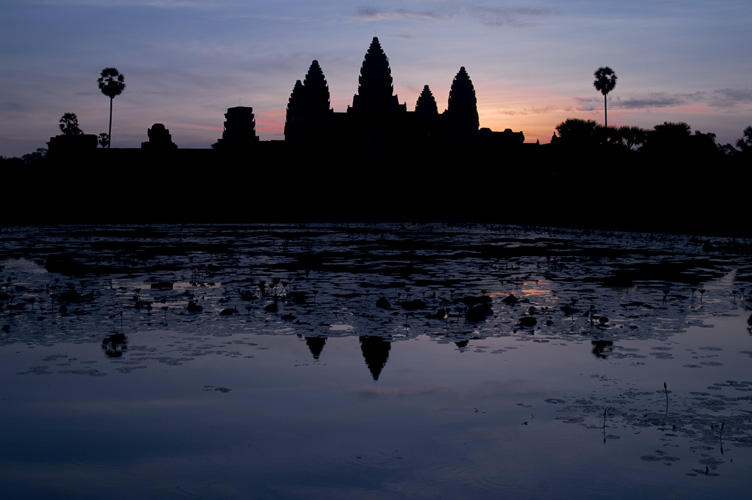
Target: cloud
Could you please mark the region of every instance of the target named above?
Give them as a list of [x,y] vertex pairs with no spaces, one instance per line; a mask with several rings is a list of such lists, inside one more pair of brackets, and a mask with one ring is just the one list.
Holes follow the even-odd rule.
[[[700,91],[688,93],[676,93],[656,92],[645,94],[638,94],[626,97],[616,96],[609,100],[609,106],[615,109],[652,109],[673,108],[697,104],[704,104],[710,107],[726,109],[744,105],[752,104],[752,89],[746,88],[744,89],[721,89],[710,91]],[[603,97],[589,97],[587,98],[577,98],[581,110],[591,111],[602,107]]]
[[442,19],[444,17],[432,11],[413,11],[405,9],[389,10],[382,10],[375,7],[364,6],[357,8],[356,12],[352,17],[367,22],[371,21],[394,20],[424,20],[433,21]]
[[752,89],[747,88],[745,89],[722,89],[714,91],[708,96],[708,103],[710,106],[722,108],[729,108],[744,104],[752,103]]
[[[617,98],[613,100],[612,106],[622,109],[668,108],[687,105],[702,99],[698,99],[701,93],[679,94],[672,94],[661,92],[652,93],[625,98]],[[597,101],[602,102],[601,97]]]
[[291,16],[273,15],[227,15],[222,17],[225,19],[232,19],[236,18],[241,19],[249,19],[265,21],[272,21],[295,22],[300,23],[315,22],[316,20],[310,17]]
[[435,21],[454,17],[463,12],[486,26],[497,27],[511,26],[516,27],[523,27],[535,24],[534,20],[559,15],[557,11],[551,9],[521,8],[502,8],[481,6],[464,8],[451,12],[441,13],[434,11],[418,11],[405,9],[383,10],[377,7],[360,6],[352,17],[362,21],[404,20]]
[[[640,95],[640,94],[628,97],[617,96],[609,97],[609,109],[651,109],[672,108],[695,104],[703,101],[701,92],[691,93],[673,94],[662,92],[656,92]],[[576,110],[583,111],[591,111],[602,109],[603,105],[603,97],[599,95],[596,97],[577,97],[576,99],[579,104]]]
[[0,109],[9,112],[18,112],[16,113],[26,112],[29,110],[33,109],[33,107],[27,104],[9,101],[3,101],[0,105]]
[[521,8],[501,8],[493,7],[480,6],[468,8],[468,12],[470,16],[478,20],[484,25],[492,27],[525,27],[534,25],[536,19],[540,19],[558,15],[557,11],[551,9]]
[[519,109],[511,110],[498,110],[497,114],[503,115],[514,116],[520,116],[535,115],[548,114],[559,109],[550,105],[545,107],[528,107]]
[[191,8],[204,9],[213,8],[224,2],[208,2],[197,0],[43,0],[39,3],[46,5],[67,5],[65,6],[77,5],[107,7],[139,7],[162,8]]

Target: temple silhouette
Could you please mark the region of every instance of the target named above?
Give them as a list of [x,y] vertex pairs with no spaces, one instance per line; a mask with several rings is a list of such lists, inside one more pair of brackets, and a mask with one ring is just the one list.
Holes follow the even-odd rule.
[[[85,219],[98,214],[87,209],[94,202],[107,205],[100,214],[113,220],[222,218],[228,220],[281,216],[298,219],[313,216],[341,217],[345,214],[372,217],[400,218],[415,212],[433,213],[438,204],[456,213],[456,201],[486,184],[481,178],[501,174],[495,167],[503,159],[513,161],[523,148],[523,132],[481,130],[474,86],[464,66],[454,76],[446,110],[442,114],[428,84],[423,87],[412,112],[395,94],[389,61],[376,36],[365,54],[352,104],[344,111],[332,110],[327,80],[317,60],[313,60],[304,78],[295,82],[288,100],[283,140],[259,141],[253,107],[239,106],[226,109],[222,135],[209,149],[179,149],[164,123],[153,123],[141,148],[97,148],[97,136],[81,134],[51,137],[43,176],[51,182],[42,187],[44,198],[58,205],[55,214],[73,212]],[[101,168],[120,173],[117,183],[101,184]],[[444,197],[448,185],[459,193],[450,200]]]
[[[313,59],[304,77],[293,84],[286,108],[283,140],[259,141],[253,107],[239,106],[226,109],[223,131],[215,143],[204,149],[179,148],[164,123],[152,124],[140,148],[99,148],[101,136],[83,134],[76,126],[49,140],[47,154],[28,168],[7,169],[5,177],[14,188],[8,201],[25,203],[29,209],[1,215],[13,221],[163,221],[346,220],[465,220],[528,224],[560,224],[644,229],[691,230],[695,227],[733,229],[740,225],[723,214],[746,211],[747,188],[752,172],[749,168],[752,147],[732,155],[728,146],[715,144],[715,134],[691,133],[687,123],[663,123],[650,132],[631,127],[632,137],[621,130],[602,127],[592,120],[569,119],[558,126],[550,144],[525,143],[524,133],[480,128],[475,89],[468,71],[461,66],[453,79],[444,112],[426,83],[411,110],[395,95],[390,63],[377,37],[373,38],[361,65],[357,90],[346,110],[333,110],[324,69]],[[687,164],[715,167],[688,171]],[[694,210],[686,217],[676,207]]]
[[[330,94],[324,74],[317,60],[313,61],[303,81],[298,80],[294,86],[288,102],[285,127],[285,140],[293,144],[345,142],[363,147],[390,147],[403,151],[422,146],[434,146],[445,142],[471,144],[479,139],[479,120],[474,86],[465,68],[461,67],[453,80],[446,111],[440,115],[436,101],[428,85],[424,86],[413,111],[407,111],[407,104],[400,104],[398,96],[394,94],[393,81],[388,60],[377,37],[374,37],[366,54],[360,71],[358,91],[345,112],[335,112],[330,106]],[[524,143],[524,135],[520,132],[515,133],[508,129],[502,133],[494,133],[485,128],[481,133],[509,146]]]
[[[403,152],[422,146],[442,144],[474,144],[494,142],[508,146],[524,143],[524,133],[507,130],[499,133],[480,128],[474,86],[465,68],[461,67],[453,80],[446,111],[439,113],[437,104],[429,86],[425,85],[416,102],[414,111],[408,111],[407,104],[401,104],[394,90],[389,61],[377,37],[374,37],[366,53],[360,72],[358,89],[346,111],[337,113],[331,108],[329,88],[324,73],[317,60],[313,60],[303,81],[298,80],[293,87],[287,107],[284,130],[285,142],[290,148],[314,145],[340,146],[344,144],[354,144],[360,147],[386,147]],[[227,109],[222,136],[210,147],[219,152],[247,153],[249,162],[253,156],[262,152],[263,143],[276,141],[260,141],[256,134],[253,107],[238,106]],[[61,153],[82,153],[96,148],[95,135],[79,134],[55,136],[48,144],[51,156]],[[148,140],[142,143],[142,150],[167,150],[177,148],[164,124],[156,123],[147,132]]]

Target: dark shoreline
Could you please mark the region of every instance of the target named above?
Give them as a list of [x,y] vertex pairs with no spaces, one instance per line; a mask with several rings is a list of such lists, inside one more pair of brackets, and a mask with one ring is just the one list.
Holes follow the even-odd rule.
[[545,206],[538,210],[502,211],[494,212],[493,207],[476,205],[473,210],[458,210],[454,204],[445,201],[407,200],[382,201],[363,207],[346,200],[326,202],[306,200],[275,200],[271,209],[269,200],[254,201],[238,200],[197,202],[193,201],[125,200],[112,203],[99,200],[84,200],[77,202],[22,208],[1,214],[0,223],[4,226],[81,224],[89,225],[150,224],[248,224],[373,223],[395,223],[494,224],[539,227],[557,227],[570,229],[677,234],[714,237],[752,238],[752,220],[734,220],[711,213],[683,217],[656,216],[648,212],[615,215],[607,212],[561,211],[547,211]]
[[688,153],[666,157],[612,149],[572,149],[535,145],[496,150],[453,147],[435,149],[415,148],[387,151],[350,145],[344,149],[291,147],[283,143],[260,143],[254,154],[224,153],[211,150],[176,150],[162,153],[132,148],[51,154],[34,164],[7,163],[3,171],[4,209],[0,211],[0,224],[246,223],[385,222],[481,223],[736,237],[752,237],[748,190],[752,173],[743,154],[733,158],[693,157]]

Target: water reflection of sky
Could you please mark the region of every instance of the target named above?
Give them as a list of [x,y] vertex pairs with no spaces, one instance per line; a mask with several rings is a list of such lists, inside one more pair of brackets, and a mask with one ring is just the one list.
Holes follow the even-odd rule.
[[[663,413],[662,381],[669,381],[670,413],[681,420],[690,391],[708,391],[713,381],[744,380],[744,355],[735,350],[744,324],[738,318],[725,318],[714,328],[689,328],[679,359],[654,358],[651,343],[633,348],[643,359],[602,360],[591,355],[585,342],[568,344],[520,342],[509,338],[486,338],[460,352],[454,344],[436,342],[423,336],[394,345],[387,368],[377,383],[371,379],[355,336],[329,339],[316,362],[304,341],[294,336],[254,335],[251,344],[235,345],[237,355],[207,354],[181,364],[165,364],[156,359],[141,361],[147,368],[120,373],[122,359],[105,359],[97,345],[78,344],[66,347],[10,346],[2,347],[4,389],[2,398],[7,402],[3,440],[3,480],[20,499],[25,485],[37,494],[48,485],[63,498],[83,498],[80,492],[108,486],[108,474],[127,479],[113,495],[116,499],[145,489],[171,498],[183,495],[244,497],[251,491],[259,497],[317,497],[359,494],[449,497],[468,494],[489,498],[503,494],[561,498],[605,494],[626,498],[644,491],[656,494],[665,482],[689,498],[697,498],[721,486],[730,490],[743,486],[748,449],[729,442],[725,458],[701,438],[667,440],[656,428],[610,417],[605,445],[597,414],[587,413],[617,404],[659,414]],[[677,366],[701,351],[707,332],[730,336],[723,363],[695,368]],[[172,331],[132,334],[133,354],[153,347],[160,353],[178,340]],[[714,483],[687,476],[705,454],[724,460]],[[658,450],[677,459],[668,465],[644,459]],[[23,372],[27,364],[47,366],[48,375]],[[107,375],[98,375],[76,370],[82,364]]]
[[[736,497],[746,486],[752,436],[752,380],[747,371],[752,353],[752,337],[747,330],[748,304],[735,290],[745,287],[750,262],[744,254],[713,253],[688,272],[709,274],[696,284],[664,280],[642,281],[625,288],[604,283],[623,266],[660,261],[668,250],[654,242],[638,244],[622,236],[599,236],[598,246],[639,248],[619,259],[585,257],[577,235],[557,234],[518,251],[531,241],[530,233],[505,231],[503,241],[514,242],[515,256],[497,260],[483,241],[499,236],[470,227],[420,233],[423,257],[411,258],[408,231],[379,226],[347,237],[332,228],[305,237],[316,242],[322,259],[304,279],[292,253],[276,259],[260,249],[277,248],[290,228],[254,230],[244,227],[246,241],[220,258],[194,249],[189,257],[169,251],[121,257],[107,237],[92,238],[115,249],[109,255],[81,250],[84,262],[116,267],[126,258],[131,268],[76,276],[45,269],[42,251],[15,247],[26,229],[4,233],[3,288],[4,294],[0,340],[2,421],[0,428],[0,484],[10,498],[89,498],[142,496],[172,498],[482,498],[663,497],[667,490],[679,498]],[[278,297],[278,311],[267,310],[274,297],[260,295],[256,282],[293,275],[288,290],[320,291],[301,304]],[[452,298],[491,296],[493,316],[470,323]],[[64,313],[50,298],[49,286],[67,287],[68,282],[94,299],[68,303]],[[35,235],[47,253],[79,249],[80,239]],[[349,269],[335,248],[352,248],[364,266]],[[700,258],[695,249],[678,251],[674,240],[671,255],[685,262]],[[203,238],[189,231],[186,240],[216,245],[224,230]],[[158,227],[151,248],[176,237],[166,227]],[[535,306],[538,324],[525,328],[517,322]],[[121,334],[119,350],[106,352],[102,340]],[[407,310],[399,302],[424,299],[428,309]],[[451,308],[448,320],[424,317],[440,307]],[[190,299],[206,306],[199,314],[185,312]],[[546,246],[558,249],[553,259],[538,255]],[[565,315],[560,306],[574,303],[579,313]],[[378,298],[388,296],[392,308],[375,307]],[[389,242],[375,258],[368,255],[383,241]],[[503,303],[513,292],[522,302]],[[701,300],[693,287],[707,289]],[[151,287],[168,281],[174,287]]]

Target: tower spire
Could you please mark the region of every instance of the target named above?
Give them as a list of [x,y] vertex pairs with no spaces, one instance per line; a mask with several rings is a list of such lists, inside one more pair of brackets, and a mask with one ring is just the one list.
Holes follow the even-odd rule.
[[477,132],[479,128],[479,117],[477,109],[477,100],[473,84],[464,66],[462,66],[454,79],[450,91],[448,103],[448,107],[445,113],[448,127],[453,134],[464,136]]
[[387,113],[396,109],[399,105],[397,96],[393,95],[393,82],[389,65],[388,59],[383,50],[377,37],[374,37],[363,61],[359,78],[358,94],[354,95],[352,110],[359,113],[374,114]]

